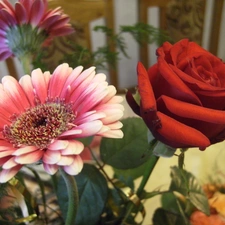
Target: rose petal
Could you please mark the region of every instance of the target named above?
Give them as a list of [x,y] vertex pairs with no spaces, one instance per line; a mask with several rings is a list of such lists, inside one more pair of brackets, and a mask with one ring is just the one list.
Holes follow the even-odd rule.
[[[199,106],[188,103],[174,99],[171,98],[167,96],[161,96],[159,100],[157,101],[157,105],[160,105],[160,108],[166,107],[170,112],[181,117],[195,119],[199,121],[203,121],[211,123],[221,124],[225,124],[225,111],[216,110]],[[163,108],[162,111],[164,111]]]
[[157,139],[170,146],[176,148],[181,148],[198,147],[203,150],[204,149],[210,145],[210,142],[208,138],[203,134],[199,131],[191,127],[179,122],[172,118],[160,112],[157,112],[157,115],[161,124],[161,126],[160,127],[156,127],[156,123],[155,125],[151,118],[152,117],[148,117],[148,114],[142,114],[142,116],[145,122],[153,134]]

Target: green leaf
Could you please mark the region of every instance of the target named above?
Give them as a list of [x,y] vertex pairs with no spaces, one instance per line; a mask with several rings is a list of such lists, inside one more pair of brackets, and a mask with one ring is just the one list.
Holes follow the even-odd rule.
[[[124,170],[120,169],[113,168],[113,169],[115,173],[116,177],[122,181],[128,181],[124,183],[128,184],[127,183],[131,180],[133,181],[134,180],[142,176],[143,176],[144,170],[145,172],[147,165],[148,167],[148,161],[139,166],[135,168],[129,169]],[[132,186],[127,185],[130,187]]]
[[105,138],[101,141],[100,150],[101,158],[103,162],[112,166],[118,169],[131,169],[140,166],[148,160],[152,154],[151,147],[148,142],[147,133],[147,128],[142,119],[133,117],[135,118],[129,118],[122,120],[123,126],[122,130],[124,133],[123,139],[113,139]]
[[93,136],[90,136],[88,137],[75,139],[83,143],[85,145],[83,146],[87,146],[90,145],[93,139]]
[[180,212],[179,208],[177,204],[177,198],[174,194],[173,192],[169,192],[164,194],[163,194],[161,198],[161,202],[163,209],[164,209],[173,213],[175,213],[179,214]]
[[176,214],[166,210],[162,208],[158,208],[155,212],[153,216],[153,224],[156,225],[185,225],[188,223],[185,223],[185,222],[179,214]]
[[141,45],[148,43],[148,44],[155,43],[159,46],[160,46],[166,41],[170,41],[171,43],[171,39],[167,33],[163,30],[157,28],[151,25],[144,23],[138,23],[132,26],[120,26],[120,29],[122,33],[130,33],[135,40]]
[[168,193],[164,193],[161,198],[161,204],[164,210],[171,213],[175,215],[179,215],[179,221],[182,221],[182,224],[188,225],[189,224],[188,220],[189,216],[190,215],[185,212],[186,206],[186,202],[182,201],[182,199],[181,199],[172,192],[166,192]]
[[[79,195],[79,203],[77,215],[75,225],[93,225],[97,224],[99,220],[105,206],[107,200],[108,190],[107,183],[104,177],[94,165],[85,164],[83,169],[81,173],[76,176],[75,177],[77,183]],[[58,181],[57,195],[58,197],[59,205],[62,211],[63,216],[65,219],[66,215],[68,206],[68,198],[65,183],[61,176]]]
[[198,182],[196,178],[191,173],[179,168],[175,166],[171,168],[171,174],[172,180],[170,188],[171,191],[176,191],[180,193],[186,197],[195,207],[207,215],[211,214],[210,213],[209,207],[208,200],[201,186]]

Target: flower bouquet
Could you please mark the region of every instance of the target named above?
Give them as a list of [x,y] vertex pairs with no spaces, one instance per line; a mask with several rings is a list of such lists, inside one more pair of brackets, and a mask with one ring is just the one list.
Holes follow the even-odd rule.
[[[11,76],[3,77],[0,90],[0,125],[1,129],[0,146],[0,202],[0,224],[28,224],[103,225],[152,224],[156,225],[177,224],[195,224],[190,212],[199,211],[210,217],[210,205],[206,194],[192,173],[185,170],[184,164],[185,154],[188,148],[197,147],[202,150],[225,139],[224,87],[224,63],[219,59],[193,42],[182,40],[173,45],[166,41],[157,51],[157,63],[147,70],[139,62],[137,67],[138,83],[137,93],[126,92],[126,100],[137,116],[123,119],[124,108],[122,104],[123,98],[116,95],[116,88],[108,84],[104,73],[97,73],[94,66],[86,69],[81,66],[72,68],[66,63],[60,64],[52,73],[43,71],[39,68],[32,68],[32,59],[41,46],[48,44],[54,36],[70,34],[73,30],[69,22],[69,17],[62,12],[61,8],[47,10],[47,0],[19,0],[14,7],[6,0],[0,1],[0,20],[1,42],[0,60],[13,56],[18,57],[24,67],[25,75],[18,81]],[[147,190],[146,185],[160,157],[176,157],[178,164],[171,168],[171,182],[168,189]],[[145,208],[145,201],[156,196],[162,196],[162,207],[156,210],[152,221],[143,220],[151,209]],[[38,186],[39,196],[31,188],[34,182]],[[33,174],[31,179],[29,174]]]

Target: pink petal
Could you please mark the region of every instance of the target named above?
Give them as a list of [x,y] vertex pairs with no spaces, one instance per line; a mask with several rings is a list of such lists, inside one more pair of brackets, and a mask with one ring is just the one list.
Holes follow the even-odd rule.
[[[122,103],[124,100],[125,99],[121,96],[114,96],[110,98],[107,102],[107,104],[113,104]],[[106,98],[105,97],[103,101],[105,101]]]
[[42,18],[44,14],[46,9],[45,6],[44,2],[39,0],[35,0],[32,5],[30,10],[29,19],[30,24],[34,27],[38,25]]
[[[6,35],[7,33],[5,29],[0,28],[0,37],[2,38],[6,38]],[[6,51],[6,50],[9,51],[9,50],[8,46],[5,46],[5,47],[6,48],[2,50],[1,48],[1,52]],[[2,46],[3,48],[4,46],[5,45],[8,45],[4,43],[0,43]]]
[[25,93],[22,88],[19,84],[17,80],[11,76],[4,76],[2,79],[2,83],[5,91],[10,97],[14,103],[17,107],[19,109],[22,111],[23,111],[30,107],[30,105]]
[[53,150],[59,150],[67,148],[68,144],[69,146],[69,141],[65,140],[56,140],[48,146],[48,149]]
[[103,98],[105,99],[102,99],[101,104],[108,103],[112,98],[116,97],[120,99],[121,101],[117,103],[119,103],[123,101],[123,97],[119,96],[115,96],[116,92],[116,88],[114,86],[110,85],[107,87],[108,91],[107,95]]
[[49,164],[57,164],[61,158],[61,153],[59,151],[55,151],[47,150],[44,154],[42,159],[44,163]]
[[[5,121],[7,122],[3,124],[1,123],[3,126],[6,124],[10,123],[10,125],[12,121],[11,119],[13,113],[14,115],[15,111],[12,110],[11,112],[11,107],[9,111],[9,107],[6,106],[8,105],[3,105],[0,99],[0,119],[2,119],[2,122]],[[4,101],[6,99],[2,99],[4,103]],[[0,92],[1,94],[1,90]]]
[[45,170],[48,174],[53,175],[58,171],[59,166],[55,164],[51,165],[44,163],[43,162],[43,166]]
[[[20,114],[20,111],[19,110],[14,103],[14,102],[6,92],[2,89],[0,89],[0,97],[1,95],[0,102],[0,108],[4,110],[5,113],[6,111],[5,116],[8,117],[10,115],[16,114]],[[2,113],[4,112],[2,111],[1,111]],[[8,112],[8,113],[6,112],[7,110]]]
[[[68,137],[69,135],[71,139],[73,136],[74,138],[79,137],[85,137],[92,136],[99,132],[102,127],[103,124],[102,123],[100,120],[95,120],[97,121],[93,121],[86,123],[82,124],[76,127],[75,129],[64,132],[61,136],[63,137],[66,136]],[[76,132],[77,130],[83,132]]]
[[14,16],[15,15],[13,15],[8,11],[4,9],[0,10],[0,18],[10,27],[12,27],[17,24],[17,22]]
[[[10,117],[7,118],[6,119],[4,114],[3,116],[1,115],[0,120],[0,127],[2,127],[2,128],[6,125],[10,125],[11,123],[10,119],[8,118]],[[4,110],[3,108],[2,110]],[[2,114],[1,112],[0,115],[1,114]]]
[[80,117],[76,119],[76,124],[79,125],[87,122],[101,119],[105,117],[106,116],[104,112],[97,112],[99,113],[92,112],[92,114],[86,116],[84,115],[88,113],[85,113]]
[[83,162],[80,156],[78,154],[75,158],[74,156],[74,160],[72,164],[68,166],[64,166],[63,168],[65,172],[71,175],[76,175],[81,172],[81,171],[83,167]]
[[52,31],[51,29],[50,34],[53,36],[62,36],[71,34],[75,31],[74,30],[70,25],[64,25],[63,27],[56,29],[58,30],[54,30]]
[[38,162],[42,157],[44,152],[41,150],[36,150],[38,151],[34,151],[34,152],[21,155],[15,157],[15,161],[19,164],[30,164]]
[[68,166],[72,164],[74,160],[74,156],[68,155],[64,155],[62,156],[61,157],[61,158],[57,164],[57,165],[62,166]]
[[65,98],[68,93],[69,95],[68,90],[71,90],[71,83],[73,83],[79,75],[82,72],[83,68],[82,66],[79,66],[77,67],[71,72],[66,81],[63,88],[61,93],[60,96],[61,98]]
[[7,141],[3,140],[0,140],[0,151],[5,150],[11,149],[12,151],[14,149],[13,145]]
[[25,7],[23,6],[24,5],[18,2],[16,2],[15,5],[15,14],[17,19],[20,25],[21,24],[28,23],[28,17]]
[[91,67],[85,70],[81,73],[79,75],[76,79],[74,83],[73,81],[71,85],[72,91],[75,90],[75,92],[78,86],[79,88],[82,83],[83,87],[87,86],[87,83],[91,83],[90,82],[93,78],[95,75],[95,67]]
[[108,126],[103,125],[101,129],[100,129],[96,135],[98,135],[102,133],[104,133],[110,130]]
[[[0,50],[0,54],[5,53],[7,53],[9,52],[12,53],[10,52],[8,46],[4,46],[2,45]],[[1,38],[0,42],[1,40],[5,40],[5,38]]]
[[37,69],[33,70],[31,74],[31,78],[32,84],[38,97],[42,104],[43,103],[45,102],[47,98],[48,84],[49,83],[46,83],[44,75],[40,69]]
[[77,127],[77,128],[82,130],[82,133],[77,135],[79,136],[77,137],[86,137],[95,135],[102,127],[102,125],[103,125],[101,121],[97,120],[96,121],[92,121],[87,123],[82,124],[78,126]]
[[61,16],[59,15],[54,15],[50,17],[43,20],[42,21],[39,25],[39,27],[45,30],[48,30],[49,27],[59,19],[60,19]]
[[75,102],[74,107],[75,108],[77,108],[82,102],[84,98],[85,100],[85,97],[91,94],[92,94],[98,85],[98,83],[91,83],[91,85],[89,80],[84,80],[86,81],[82,83],[77,87],[75,89],[71,95],[70,100],[71,98],[71,101]]
[[55,15],[62,15],[62,9],[60,6],[54,9],[51,9],[46,12],[44,17],[43,20],[45,20]]
[[24,147],[18,148],[18,149],[14,151],[13,155],[15,156],[19,156],[24,154],[31,153],[39,149],[37,146],[26,146]]
[[68,64],[64,63],[57,67],[53,73],[53,74],[49,83],[49,97],[56,97],[60,96],[60,94],[66,81],[67,77],[71,74],[72,70],[72,69]]
[[6,51],[8,52],[4,52],[0,54],[0,59],[1,61],[5,60],[13,55],[10,51]]
[[109,124],[114,122],[117,121],[123,117],[123,111],[119,109],[113,109],[111,110],[105,110],[104,112],[106,115],[106,117],[100,120],[104,123],[102,124]]
[[8,181],[15,176],[20,169],[21,169],[22,165],[19,165],[15,167],[10,169],[6,170],[3,169],[0,173],[0,183],[4,183]]
[[8,23],[3,20],[5,19],[1,18],[1,15],[0,17],[0,26],[2,30],[6,30],[7,32],[9,25],[8,27]]
[[19,2],[23,5],[26,10],[28,16],[30,13],[31,8],[33,1],[34,0],[20,0]]
[[104,137],[111,138],[123,138],[124,135],[122,131],[120,130],[110,130],[103,133],[100,133],[99,135]]
[[31,106],[34,106],[34,89],[31,81],[31,77],[28,75],[24,75],[19,81],[20,84],[26,94],[28,99]]
[[85,82],[83,82],[74,92],[71,96],[71,101],[75,102],[73,106],[73,108],[81,113],[83,113],[93,109],[93,107],[99,103],[107,94],[107,82],[99,84],[97,83],[93,83],[89,84],[89,85]]
[[11,156],[7,156],[7,157],[0,158],[0,166],[1,166],[11,158]]
[[7,0],[2,0],[0,3],[0,8],[3,9],[4,8],[13,15],[14,13],[14,9],[10,2]]
[[119,129],[123,127],[123,124],[119,121],[117,121],[111,124],[107,124],[107,128],[108,127],[113,130],[115,129]]
[[11,156],[14,152],[16,150],[7,150],[3,151],[0,151],[0,158],[6,157],[7,156]]
[[56,30],[64,26],[65,26],[65,24],[69,22],[70,18],[69,17],[64,15],[65,16],[63,16],[48,28],[51,30]]
[[76,154],[75,155],[79,154],[83,151],[84,147],[83,143],[80,142],[75,140],[71,140],[70,139],[69,144],[65,149],[61,150],[61,154],[64,155],[72,155]]
[[76,135],[75,136],[82,133],[82,130],[80,129],[75,128],[76,129],[69,130],[64,132],[59,136],[61,137],[72,136]]
[[3,164],[2,168],[5,169],[10,169],[18,165],[19,164],[15,162],[15,157],[11,157],[8,161]]

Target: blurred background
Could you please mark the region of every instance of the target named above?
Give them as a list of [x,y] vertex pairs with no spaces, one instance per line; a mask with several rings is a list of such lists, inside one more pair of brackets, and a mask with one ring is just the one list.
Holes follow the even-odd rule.
[[[87,47],[90,51],[94,52],[98,51],[101,47],[108,45],[111,51],[119,53],[115,65],[110,69],[106,62],[106,69],[98,68],[99,73],[103,70],[108,76],[108,81],[122,91],[126,88],[134,87],[136,84],[136,63],[140,60],[148,67],[156,62],[155,51],[160,42],[169,38],[157,36],[156,31],[150,29],[148,30],[144,27],[133,27],[132,30],[121,32],[121,26],[133,26],[140,22],[154,27],[164,29],[172,42],[185,38],[195,41],[214,54],[225,60],[225,47],[224,43],[225,31],[225,5],[223,0],[49,0],[49,8],[54,8],[60,5],[65,13],[69,15],[77,33],[64,40],[60,39],[54,42],[46,58],[47,65],[55,66],[51,60],[60,52],[65,55],[66,52],[71,52],[71,46],[67,46],[68,39],[72,42]],[[0,77],[9,74],[19,78],[24,73],[19,62],[15,59],[10,59],[5,62],[0,62]],[[113,44],[107,35],[106,31],[102,30],[94,31],[95,26],[105,26],[112,31],[111,38],[118,38]],[[150,35],[151,41],[143,40],[141,45],[134,39],[135,34],[145,35],[144,30]],[[126,55],[124,55],[118,47],[116,41],[120,42],[122,38]],[[14,0],[9,0],[13,3],[17,2]],[[110,57],[110,55],[105,55],[105,57]],[[55,61],[56,66],[59,63]]]

